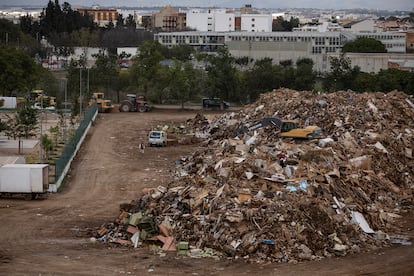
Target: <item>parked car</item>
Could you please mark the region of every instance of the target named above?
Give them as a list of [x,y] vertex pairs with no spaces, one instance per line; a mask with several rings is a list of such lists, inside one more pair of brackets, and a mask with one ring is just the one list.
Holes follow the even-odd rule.
[[228,109],[230,106],[231,105],[227,102],[221,99],[217,98],[205,98],[203,99],[202,100],[202,104],[203,108],[208,109],[206,108],[221,109]]
[[153,130],[155,131],[150,131],[149,136],[149,141],[148,141],[150,146],[167,146],[167,133],[163,131],[159,131]]

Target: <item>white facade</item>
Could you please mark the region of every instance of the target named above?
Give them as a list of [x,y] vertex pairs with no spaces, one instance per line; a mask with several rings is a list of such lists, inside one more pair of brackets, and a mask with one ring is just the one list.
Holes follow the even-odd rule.
[[226,32],[235,30],[235,17],[234,13],[226,13],[225,10],[210,10],[207,12],[201,12],[197,10],[192,10],[186,13],[186,26],[192,29],[196,29],[197,31],[220,32]]
[[254,32],[271,32],[272,30],[272,15],[270,14],[241,14],[241,31]]
[[186,26],[189,28],[194,29],[198,31],[204,32],[208,31],[208,18],[213,16],[209,13],[204,13],[192,10],[192,11],[186,13]]
[[215,16],[215,22],[214,31],[219,32],[228,32],[235,31],[235,14],[233,13],[216,13]]

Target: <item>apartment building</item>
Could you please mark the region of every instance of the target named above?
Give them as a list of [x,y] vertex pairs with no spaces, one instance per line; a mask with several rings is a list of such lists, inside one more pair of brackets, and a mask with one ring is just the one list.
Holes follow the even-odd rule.
[[241,21],[241,27],[240,29],[243,33],[243,31],[250,32],[271,32],[272,30],[272,25],[273,19],[271,14],[242,14],[240,15]]
[[152,26],[166,32],[180,31],[185,29],[187,25],[186,20],[186,14],[176,9],[171,6],[167,6],[160,9],[159,13],[154,13],[152,17]]
[[204,11],[192,9],[186,13],[186,17],[187,27],[198,31],[207,32],[228,32],[235,31],[235,13],[227,13],[226,10],[219,10],[217,9]]
[[118,11],[115,9],[105,9],[97,7],[93,7],[91,8],[80,8],[76,10],[82,15],[88,14],[92,16],[94,22],[98,24],[98,26],[103,27],[107,25],[111,22],[115,25],[118,17]]
[[272,14],[263,14],[253,13],[249,14],[245,13],[239,13],[229,12],[223,9],[211,9],[206,11],[192,10],[186,13],[187,21],[187,27],[204,32],[230,32],[235,31],[258,32],[272,32]]

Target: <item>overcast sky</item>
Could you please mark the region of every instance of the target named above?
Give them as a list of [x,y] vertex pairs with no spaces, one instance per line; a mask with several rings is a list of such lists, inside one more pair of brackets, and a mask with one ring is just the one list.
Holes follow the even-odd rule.
[[[264,0],[249,0],[245,1],[233,0],[177,0],[173,1],[169,0],[59,0],[60,5],[67,2],[74,6],[78,5],[89,6],[96,4],[103,6],[121,6],[140,7],[163,6],[167,5],[192,7],[196,6],[205,7],[239,7],[245,4],[252,4],[253,7],[260,8],[310,8],[337,9],[362,8],[384,10],[401,10],[412,11],[414,7],[414,0],[292,0],[286,1]],[[11,5],[15,6],[24,5],[37,5],[46,6],[49,0],[0,0],[0,5]]]

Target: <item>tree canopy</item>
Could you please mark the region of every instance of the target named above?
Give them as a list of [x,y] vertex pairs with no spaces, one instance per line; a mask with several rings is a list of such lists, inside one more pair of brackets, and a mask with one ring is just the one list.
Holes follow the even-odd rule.
[[299,18],[295,18],[291,17],[289,21],[285,20],[282,16],[278,16],[276,20],[273,21],[272,27],[272,31],[292,31],[294,27],[295,28],[299,26]]
[[362,37],[360,37],[355,40],[344,44],[342,51],[344,53],[348,52],[359,53],[386,53],[387,51],[386,47],[385,46],[382,42],[372,38]]
[[0,46],[0,93],[4,96],[11,96],[22,91],[29,91],[35,87],[40,78],[41,68],[22,50],[11,47]]
[[349,89],[355,90],[356,80],[361,68],[354,66],[353,68],[350,59],[342,55],[338,58],[334,57],[331,58],[331,72],[327,74],[324,80],[324,88],[329,91],[335,91]]

